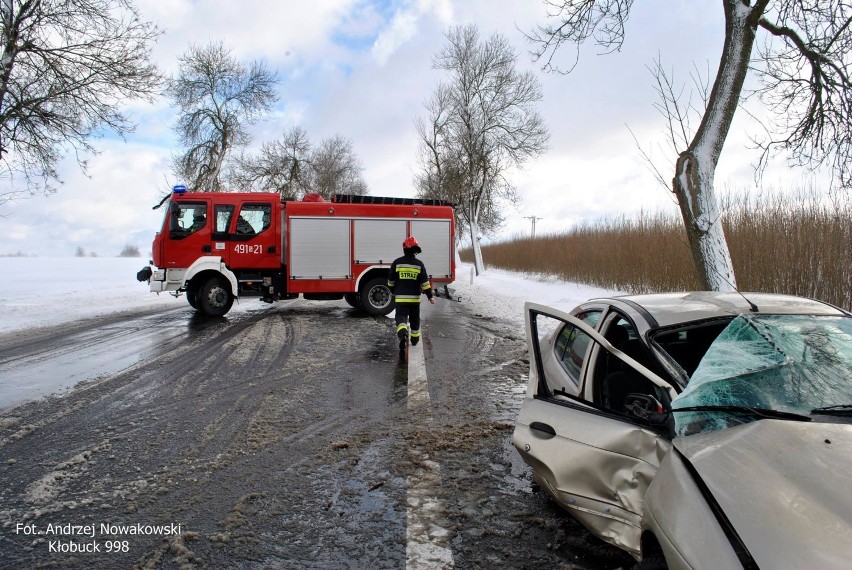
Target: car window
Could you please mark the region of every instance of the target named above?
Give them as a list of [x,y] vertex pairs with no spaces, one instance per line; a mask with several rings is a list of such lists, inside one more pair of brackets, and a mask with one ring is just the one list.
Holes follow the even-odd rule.
[[226,233],[234,210],[234,205],[215,205],[215,233]]
[[253,235],[261,233],[270,227],[271,217],[271,204],[244,204],[241,209],[237,220],[236,233],[242,235]]
[[692,324],[687,327],[662,331],[653,335],[653,341],[664,351],[666,355],[680,367],[683,373],[684,380],[688,380],[694,373],[712,343],[727,326],[730,322],[731,318],[723,318]]
[[169,231],[171,239],[182,239],[200,230],[206,226],[207,220],[207,203],[195,203],[181,202],[172,204],[170,211]]
[[[638,371],[602,347],[598,354],[594,369],[594,384],[592,392],[594,403],[620,414],[637,415],[634,409],[637,397],[646,403],[651,402],[657,403],[661,406],[669,400],[663,390],[645,377]],[[602,333],[612,346],[652,371],[658,372],[658,367],[643,344],[634,324],[624,316],[616,314],[604,327]]]
[[[592,340],[586,334],[570,324],[566,324],[559,333],[554,346],[555,354],[557,359],[573,381],[578,385],[583,363]],[[595,327],[601,316],[601,311],[589,311],[576,316],[581,320]]]

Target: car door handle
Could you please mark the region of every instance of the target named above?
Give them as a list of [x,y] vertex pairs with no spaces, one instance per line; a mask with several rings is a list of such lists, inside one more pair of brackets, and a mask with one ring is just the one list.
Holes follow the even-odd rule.
[[205,253],[210,253],[212,250],[210,245],[204,245],[202,248],[202,252]]
[[539,432],[542,432],[541,435],[548,439],[556,436],[556,432],[554,428],[547,424],[540,422],[531,422],[530,428]]
[[268,253],[272,254],[276,252],[276,246],[273,245],[268,247]]

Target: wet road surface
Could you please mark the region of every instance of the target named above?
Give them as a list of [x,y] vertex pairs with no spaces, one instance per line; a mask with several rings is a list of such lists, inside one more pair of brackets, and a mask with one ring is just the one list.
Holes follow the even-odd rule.
[[[423,342],[410,356],[422,364],[414,374],[397,352],[391,319],[366,317],[341,302],[288,302],[235,313],[220,319],[203,319],[188,308],[107,318],[0,338],[0,468],[0,567],[159,568],[404,568],[408,567],[603,568],[630,567],[632,559],[594,539],[531,486],[529,472],[510,445],[511,426],[525,389],[527,370],[524,341],[508,325],[468,314],[464,305],[441,300],[437,306],[424,305]],[[21,393],[30,398],[79,381],[83,383],[54,397],[20,404]]]

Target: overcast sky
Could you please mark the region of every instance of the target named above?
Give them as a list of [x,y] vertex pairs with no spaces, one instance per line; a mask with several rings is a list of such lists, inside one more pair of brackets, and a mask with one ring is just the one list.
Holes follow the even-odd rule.
[[[222,40],[242,62],[258,58],[280,74],[280,99],[270,117],[254,126],[254,146],[279,137],[295,124],[303,127],[314,143],[336,134],[351,139],[362,164],[371,195],[412,197],[417,145],[414,121],[425,114],[423,104],[443,76],[430,66],[449,26],[475,23],[484,37],[496,32],[506,36],[519,54],[518,67],[536,70],[545,96],[538,108],[551,132],[549,151],[512,176],[523,202],[507,211],[507,222],[496,238],[530,232],[530,216],[538,216],[537,233],[560,230],[582,222],[663,209],[676,211],[670,194],[654,178],[636,147],[631,130],[644,148],[651,148],[667,179],[675,159],[658,148],[665,124],[653,106],[656,99],[648,66],[658,55],[679,80],[686,80],[693,63],[715,74],[725,32],[721,4],[715,0],[644,0],[634,3],[622,52],[604,55],[591,43],[582,48],[577,68],[569,75],[545,74],[529,55],[530,45],[521,33],[546,20],[545,6],[537,0],[136,0],[144,17],[156,22],[164,32],[153,52],[157,64],[168,74],[177,71],[177,59],[190,45]],[[169,159],[178,149],[172,128],[177,119],[165,96],[154,104],[132,103],[126,109],[138,127],[125,141],[110,136],[95,142],[101,153],[89,159],[88,179],[70,160],[60,169],[64,184],[50,197],[39,196],[0,206],[4,230],[0,253],[67,257],[79,247],[102,256],[116,256],[125,244],[137,245],[146,257],[163,212],[150,209],[176,181],[169,170]],[[716,178],[718,187],[748,185],[752,179],[750,164],[756,159],[739,129],[729,137]],[[561,57],[567,64],[575,55],[566,48]]]

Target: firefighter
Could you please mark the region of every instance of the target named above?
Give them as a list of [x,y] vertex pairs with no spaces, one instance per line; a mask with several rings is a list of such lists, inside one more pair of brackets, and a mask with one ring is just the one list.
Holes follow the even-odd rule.
[[416,345],[420,339],[420,303],[422,294],[426,294],[430,303],[435,304],[435,301],[424,263],[414,256],[422,251],[417,241],[413,236],[408,236],[403,243],[403,256],[393,262],[390,269],[388,279],[388,287],[393,291],[396,306],[395,315],[396,328],[400,350],[404,350],[409,334],[407,322],[410,321],[411,330],[410,335],[412,345]]
[[206,223],[206,211],[196,211],[193,219],[193,223],[188,232],[193,233],[203,228]]

